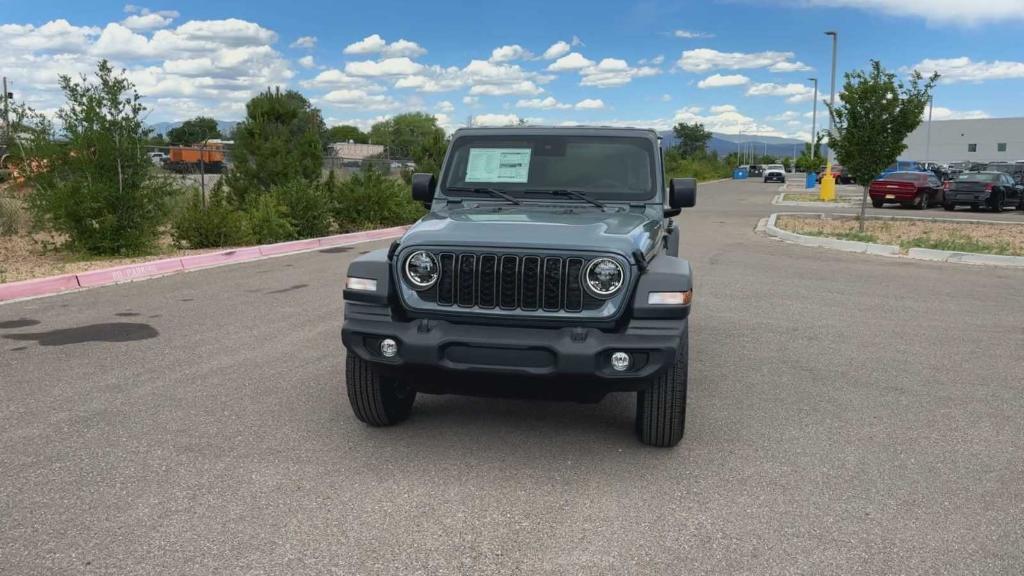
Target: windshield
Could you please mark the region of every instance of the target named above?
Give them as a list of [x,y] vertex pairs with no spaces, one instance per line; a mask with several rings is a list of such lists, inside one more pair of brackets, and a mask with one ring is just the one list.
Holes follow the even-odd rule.
[[906,172],[896,172],[885,176],[884,180],[896,181],[915,182],[926,178],[926,175],[922,173]]
[[767,170],[771,170],[784,171],[784,166],[779,164],[774,164],[776,165],[768,165],[766,168]]
[[970,173],[972,174],[962,174],[956,179],[960,181],[995,182],[998,181],[1000,174]]
[[448,188],[493,188],[512,195],[524,195],[529,191],[573,190],[601,199],[642,200],[653,198],[656,190],[655,149],[651,140],[639,137],[528,135],[466,136],[454,139],[442,181],[446,194],[457,196],[467,192]]

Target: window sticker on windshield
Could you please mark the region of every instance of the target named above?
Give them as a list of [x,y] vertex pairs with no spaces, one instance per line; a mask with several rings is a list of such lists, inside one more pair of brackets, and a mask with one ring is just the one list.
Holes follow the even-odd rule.
[[528,181],[529,170],[532,150],[528,148],[519,149],[515,148],[470,148],[465,182],[523,183]]

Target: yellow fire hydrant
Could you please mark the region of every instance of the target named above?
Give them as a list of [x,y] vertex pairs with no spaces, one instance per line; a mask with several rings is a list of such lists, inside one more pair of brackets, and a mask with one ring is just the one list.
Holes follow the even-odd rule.
[[826,169],[821,181],[819,196],[820,201],[834,202],[836,196],[835,187],[835,179],[832,173],[832,166],[830,162],[826,164]]

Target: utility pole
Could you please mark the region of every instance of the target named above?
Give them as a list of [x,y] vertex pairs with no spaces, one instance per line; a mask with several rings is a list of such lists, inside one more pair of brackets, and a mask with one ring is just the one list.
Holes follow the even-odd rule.
[[9,101],[11,94],[9,94],[7,84],[7,79],[5,75],[2,79],[2,91],[3,105],[4,134],[4,138],[2,142],[6,142],[9,138],[10,133],[9,120]]
[[[830,139],[834,128],[831,110],[834,109],[836,75],[837,53],[838,32],[834,31],[827,31],[825,34],[832,37],[832,60],[831,79],[830,102],[829,125],[829,131]],[[822,185],[820,196],[822,200],[830,201],[835,199],[835,181],[832,175],[832,166],[834,153],[830,144],[828,151],[826,166],[826,173],[822,180]]]
[[816,155],[815,152],[816,130],[816,113],[818,94],[818,79],[816,77],[807,79],[814,83],[814,91],[812,113],[812,122],[811,145],[811,159],[814,160]]
[[928,121],[926,133],[926,146],[925,163],[927,164],[930,160],[930,135],[932,123],[933,101],[933,95],[929,94],[929,106]]

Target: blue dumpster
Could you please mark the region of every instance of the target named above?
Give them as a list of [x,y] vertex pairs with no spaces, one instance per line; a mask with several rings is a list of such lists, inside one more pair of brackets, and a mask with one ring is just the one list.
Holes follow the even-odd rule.
[[733,179],[737,180],[748,179],[748,173],[746,169],[738,168],[733,171]]
[[806,175],[805,189],[812,189],[816,187],[817,181],[817,173],[813,172],[808,172]]

